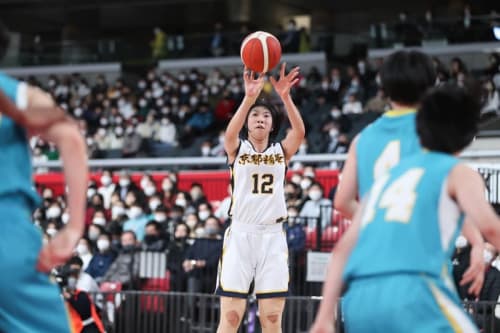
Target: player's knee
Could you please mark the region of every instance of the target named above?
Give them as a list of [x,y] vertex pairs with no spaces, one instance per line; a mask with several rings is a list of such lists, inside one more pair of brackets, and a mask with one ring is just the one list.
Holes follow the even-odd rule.
[[281,324],[280,319],[280,314],[277,310],[276,312],[272,311],[274,312],[262,313],[260,317],[261,324],[263,328],[273,328],[280,327]]
[[230,311],[228,311],[225,315],[226,320],[229,324],[231,327],[236,328],[238,327],[240,321],[240,317],[236,310],[232,310]]

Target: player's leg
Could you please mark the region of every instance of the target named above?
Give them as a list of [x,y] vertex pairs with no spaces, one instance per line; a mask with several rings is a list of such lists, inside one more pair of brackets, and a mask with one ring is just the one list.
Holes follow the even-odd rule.
[[50,281],[46,274],[38,272],[35,268],[41,245],[41,234],[29,220],[29,213],[24,212],[20,204],[14,201],[9,204],[8,209],[1,209],[2,223],[0,223],[0,266],[2,274],[0,274],[0,324],[0,332],[70,332],[68,315],[57,285]]
[[246,299],[242,298],[221,296],[220,320],[218,328],[216,333],[236,333],[240,325],[242,319],[244,315],[246,304]]
[[282,317],[285,304],[285,297],[280,297],[278,298],[267,298],[259,299],[258,303],[259,307],[259,318],[262,328],[263,333],[277,333],[282,331]]

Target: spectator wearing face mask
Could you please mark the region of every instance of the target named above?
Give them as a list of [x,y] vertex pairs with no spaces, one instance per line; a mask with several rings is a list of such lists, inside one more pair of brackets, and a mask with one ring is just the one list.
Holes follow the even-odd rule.
[[220,235],[220,221],[214,216],[210,216],[205,222],[204,228],[205,236],[202,238],[197,238],[189,249],[186,254],[186,258],[183,263],[184,270],[188,275],[188,292],[197,292],[208,293],[212,292],[215,288],[218,261],[222,251],[222,239]]
[[177,146],[177,130],[175,125],[172,121],[170,117],[166,116],[161,118],[159,127],[155,134],[154,138],[157,144],[162,146],[155,147],[158,151],[161,148],[165,149],[169,149],[173,147]]
[[76,252],[81,260],[82,260],[82,267],[80,268],[86,269],[89,263],[92,258],[92,251],[90,243],[88,239],[84,237],[79,240],[79,241],[76,248]]
[[99,236],[97,240],[97,252],[93,256],[86,270],[86,272],[96,280],[96,282],[100,282],[107,271],[115,259],[117,254],[111,249],[111,239],[109,234],[104,233]]
[[138,287],[139,265],[139,256],[137,244],[137,239],[133,231],[124,231],[121,236],[121,249],[116,259],[111,265],[101,281],[118,282],[122,284],[122,289],[135,289]]
[[131,191],[135,193],[139,192],[139,189],[131,180],[129,173],[123,170],[120,174],[118,183],[115,190],[115,193],[119,193],[121,200],[125,201],[127,194]]
[[143,241],[145,233],[145,227],[148,222],[151,221],[152,217],[151,215],[145,213],[141,205],[135,202],[127,211],[128,220],[126,220],[123,226],[123,231],[129,231],[127,230],[133,231],[137,238],[139,242]]
[[312,183],[307,192],[308,199],[304,204],[301,210],[299,215],[302,217],[307,218],[308,227],[312,228],[316,227],[316,222],[318,218],[322,228],[327,227],[330,223],[330,218],[332,214],[332,201],[323,197],[323,189],[320,183],[315,182]]
[[141,149],[142,143],[142,137],[138,134],[136,130],[136,125],[131,124],[126,127],[122,153],[123,157],[127,158],[132,157],[137,157]]
[[45,216],[47,220],[55,220],[60,221],[60,219],[62,212],[60,205],[56,202],[54,200],[46,210],[45,212]]
[[298,208],[294,206],[289,206],[287,211],[288,215],[288,219],[284,226],[286,234],[289,253],[290,277],[290,288],[292,293],[295,293],[303,277],[298,275],[305,270],[300,268],[300,255],[302,254],[305,247],[305,241],[306,237],[303,226],[300,223],[298,214],[299,212]]
[[155,221],[151,221],[146,224],[145,229],[145,235],[142,244],[142,250],[146,251],[159,252],[164,252],[167,248],[168,244],[167,239],[164,234],[161,225]]
[[77,280],[76,284],[76,288],[83,291],[90,293],[95,293],[99,292],[99,288],[96,282],[93,277],[84,271],[83,264],[83,260],[78,256],[73,256],[67,263],[67,264],[72,272],[75,272],[75,276]]
[[104,232],[104,228],[100,225],[96,224],[91,224],[88,228],[87,233],[87,237],[91,244],[94,245],[95,245],[97,240],[102,233]]
[[189,227],[184,223],[180,223],[176,225],[174,233],[174,240],[170,242],[168,248],[167,267],[170,273],[170,291],[187,292],[187,275],[183,267],[183,263],[186,257],[189,246],[187,242],[187,238],[190,232]]
[[55,236],[57,233],[59,229],[58,227],[58,223],[56,221],[52,221],[47,223],[45,231],[47,235],[51,238]]

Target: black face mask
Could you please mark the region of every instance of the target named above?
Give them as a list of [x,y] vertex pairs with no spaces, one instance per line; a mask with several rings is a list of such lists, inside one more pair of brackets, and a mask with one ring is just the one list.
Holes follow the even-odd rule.
[[127,245],[122,247],[122,252],[125,253],[129,253],[134,252],[136,247],[134,246],[136,245]]
[[155,235],[145,235],[144,238],[144,242],[147,244],[151,244],[159,240],[160,238],[159,236]]
[[174,240],[178,243],[184,243],[186,241],[187,237],[175,237]]

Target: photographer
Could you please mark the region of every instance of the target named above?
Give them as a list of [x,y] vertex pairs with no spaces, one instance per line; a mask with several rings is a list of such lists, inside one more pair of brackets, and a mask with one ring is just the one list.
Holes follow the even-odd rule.
[[97,313],[94,305],[88,294],[76,287],[79,273],[80,273],[78,269],[73,269],[67,264],[57,278],[62,290],[62,293],[66,303],[70,315],[72,328],[74,332],[81,333],[104,333],[104,327]]

